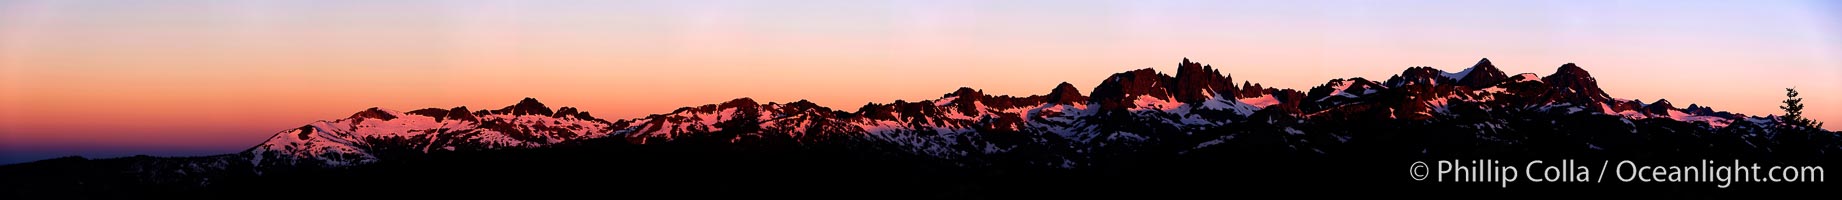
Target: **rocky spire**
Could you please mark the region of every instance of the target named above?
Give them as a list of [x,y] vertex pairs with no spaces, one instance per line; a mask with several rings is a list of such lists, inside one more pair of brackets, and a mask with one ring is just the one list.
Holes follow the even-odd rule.
[[1219,71],[1211,66],[1192,62],[1186,58],[1179,64],[1174,83],[1170,84],[1170,90],[1175,100],[1188,103],[1196,103],[1204,101],[1222,91],[1226,91],[1231,94],[1235,91],[1230,78],[1225,76],[1221,75]]

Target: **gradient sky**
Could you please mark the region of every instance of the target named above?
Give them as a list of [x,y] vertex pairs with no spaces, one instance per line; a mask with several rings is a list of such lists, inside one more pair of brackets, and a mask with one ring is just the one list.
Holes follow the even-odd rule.
[[1589,70],[1612,96],[1649,101],[1666,97],[1681,107],[1691,103],[1748,114],[1774,114],[1785,87],[1799,87],[1807,103],[1806,114],[1819,121],[1842,122],[1842,4],[1820,1],[895,1],[36,1],[0,0],[0,164],[71,155],[106,157],[142,154],[174,156],[228,153],[245,149],[282,130],[323,119],[342,118],[371,106],[405,110],[429,107],[498,108],[532,96],[553,106],[575,106],[603,117],[630,118],[741,97],[780,102],[808,99],[825,106],[850,110],[870,102],[931,99],[963,86],[984,89],[988,94],[1042,95],[1064,80],[1088,90],[1109,74],[1147,66],[1169,72],[1182,57],[1220,67],[1235,78],[1275,87],[1305,89],[1333,78],[1360,77],[1383,79],[1413,65],[1458,71],[1487,56],[1506,72],[1550,74],[1561,64],[1573,62]]

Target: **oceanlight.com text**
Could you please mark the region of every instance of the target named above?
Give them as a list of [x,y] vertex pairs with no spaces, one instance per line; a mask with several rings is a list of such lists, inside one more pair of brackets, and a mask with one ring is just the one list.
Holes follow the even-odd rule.
[[1620,182],[1639,183],[1709,183],[1715,188],[1731,188],[1737,183],[1825,183],[1827,174],[1822,166],[1789,166],[1764,164],[1739,160],[1724,161],[1702,160],[1692,165],[1651,165],[1629,160],[1600,160],[1594,162],[1569,159],[1555,160],[1532,160],[1524,162],[1509,162],[1491,159],[1453,159],[1449,160],[1415,161],[1409,165],[1409,176],[1416,181],[1451,183],[1494,183],[1505,189],[1517,183],[1590,183]]

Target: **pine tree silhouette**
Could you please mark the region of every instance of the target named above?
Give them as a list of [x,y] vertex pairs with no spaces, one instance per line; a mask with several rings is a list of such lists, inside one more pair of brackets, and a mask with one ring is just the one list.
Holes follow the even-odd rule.
[[1795,88],[1786,88],[1787,92],[1787,99],[1781,102],[1785,104],[1779,107],[1786,112],[1784,115],[1780,117],[1782,122],[1788,125],[1793,126],[1797,129],[1810,129],[1821,130],[1822,123],[1813,121],[1803,117],[1802,112],[1804,106],[1801,102],[1801,98],[1796,97],[1799,95]]
[[1780,122],[1777,132],[1773,138],[1777,142],[1772,148],[1776,150],[1776,155],[1783,159],[1804,159],[1817,158],[1827,154],[1827,151],[1834,147],[1836,138],[1834,134],[1821,129],[1822,124],[1803,117],[1802,113],[1803,105],[1795,88],[1786,88],[1787,98],[1780,107],[1785,113],[1779,117]]

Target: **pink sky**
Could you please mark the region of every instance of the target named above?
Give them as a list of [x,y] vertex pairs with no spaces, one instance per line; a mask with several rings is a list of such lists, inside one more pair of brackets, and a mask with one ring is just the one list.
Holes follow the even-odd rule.
[[1809,116],[1820,121],[1842,121],[1842,46],[1842,5],[1818,1],[1705,2],[1691,1],[1474,2],[1470,1],[1399,2],[1333,1],[1299,3],[1202,1],[1108,2],[953,1],[825,2],[678,1],[559,4],[457,1],[370,3],[359,1],[168,2],[106,1],[0,1],[0,145],[1,157],[37,159],[62,155],[113,156],[143,152],[179,155],[225,153],[245,149],[280,130],[323,119],[341,118],[370,106],[406,110],[429,107],[498,108],[532,96],[554,106],[575,106],[603,117],[630,118],[741,97],[780,102],[807,100],[845,110],[871,102],[930,99],[963,86],[983,89],[989,94],[1042,95],[1064,80],[1088,90],[1110,73],[1148,67],[1169,71],[1183,57],[1220,67],[1235,78],[1274,87],[1306,89],[1333,78],[1360,77],[1383,79],[1413,65],[1458,71],[1487,56],[1506,72],[1549,74],[1562,63],[1577,63],[1592,73],[1612,96],[1649,101],[1664,97],[1681,106],[1691,103],[1748,114],[1775,114],[1785,86],[1803,90]]

